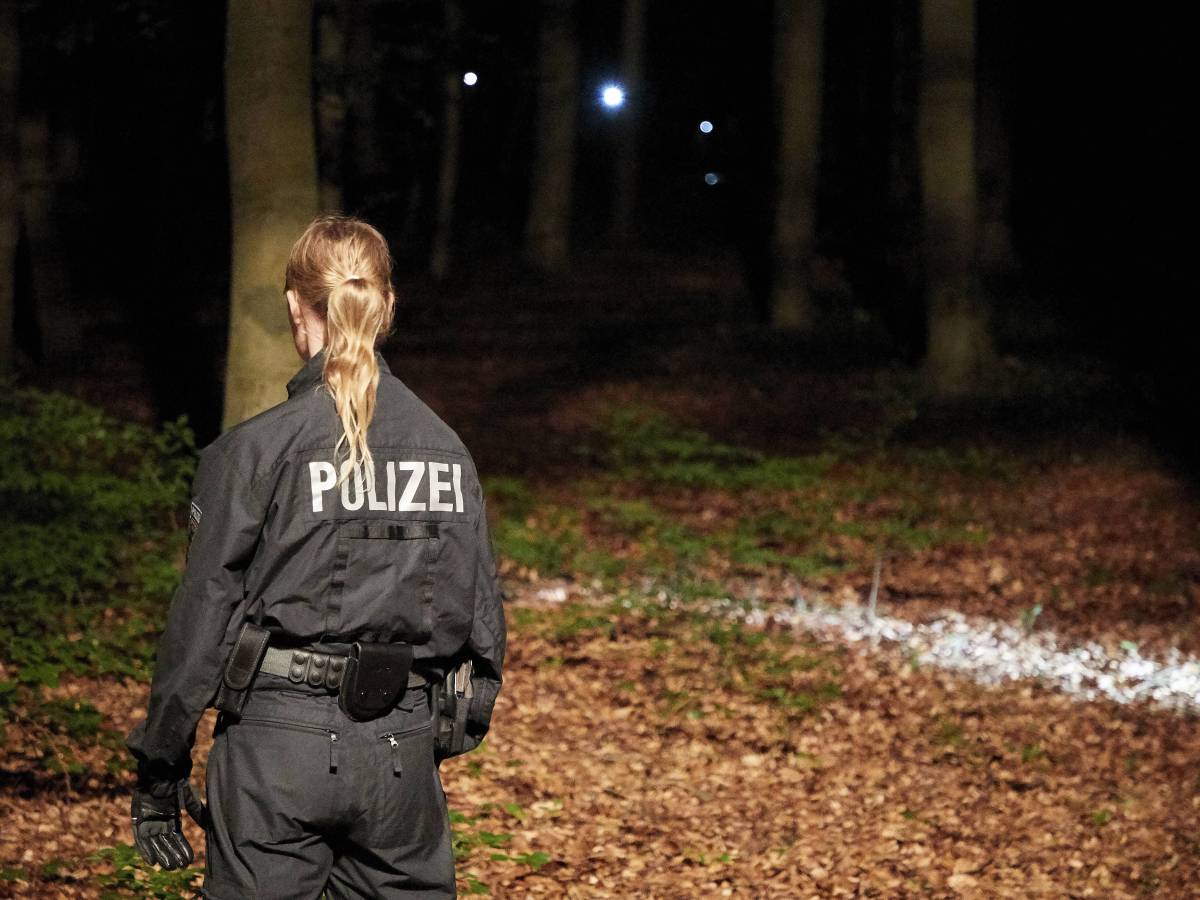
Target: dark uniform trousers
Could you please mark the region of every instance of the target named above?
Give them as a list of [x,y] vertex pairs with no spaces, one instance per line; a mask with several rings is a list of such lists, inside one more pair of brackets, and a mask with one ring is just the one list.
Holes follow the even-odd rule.
[[455,896],[452,844],[447,805],[434,758],[433,734],[426,689],[410,688],[391,712],[373,721],[354,722],[338,708],[336,695],[260,672],[240,720],[219,717],[207,770],[207,794],[211,814],[207,837],[207,862],[202,895],[217,900],[262,900],[266,898],[369,897],[442,898]]

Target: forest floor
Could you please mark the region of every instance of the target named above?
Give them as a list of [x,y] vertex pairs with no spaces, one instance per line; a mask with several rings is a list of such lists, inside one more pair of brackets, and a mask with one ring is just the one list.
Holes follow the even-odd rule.
[[[620,315],[604,307],[612,279],[579,280],[567,305],[551,291],[517,287],[449,299],[395,338],[391,369],[459,431],[478,460],[508,599],[511,650],[492,731],[481,750],[442,766],[455,829],[461,892],[504,897],[1192,897],[1200,878],[1200,718],[1193,714],[1070,697],[1034,680],[984,686],[900,654],[714,614],[714,600],[738,608],[805,597],[865,599],[880,561],[879,603],[890,615],[922,622],[949,609],[1114,648],[1132,644],[1149,656],[1200,651],[1200,504],[1189,481],[1129,427],[1111,377],[1085,361],[1052,366],[1009,358],[986,396],[952,410],[929,403],[905,369],[726,328],[728,288],[717,275],[664,273],[634,281]],[[111,769],[101,747],[77,755],[82,768],[70,776],[42,772],[35,740],[10,725],[0,791],[0,896],[177,895],[195,874],[147,873],[128,847],[128,775]],[[67,677],[55,691],[94,703],[106,727],[123,734],[144,711],[147,685],[132,680]],[[196,749],[200,779],[211,726],[203,724]]]
[[[1200,877],[1200,783],[1194,763],[1200,753],[1200,721],[1104,702],[1079,702],[1031,683],[989,688],[899,659],[854,652],[792,633],[755,631],[692,613],[638,605],[545,604],[530,585],[513,595],[511,655],[493,732],[479,752],[443,765],[444,783],[453,812],[461,891],[501,897],[1189,897]],[[96,896],[121,890],[172,897],[186,882],[176,874],[149,876],[128,851],[128,788],[96,760],[67,792],[57,778],[31,783],[1,799],[0,893],[16,896]],[[77,681],[64,685],[64,692],[91,698],[114,726],[124,731],[145,706],[145,686]],[[197,750],[200,780],[210,727],[205,722]],[[193,846],[202,847],[201,834],[188,823]]]

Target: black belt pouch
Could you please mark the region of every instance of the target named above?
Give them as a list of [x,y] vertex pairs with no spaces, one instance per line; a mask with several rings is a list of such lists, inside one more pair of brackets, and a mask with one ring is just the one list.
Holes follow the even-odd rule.
[[226,662],[220,686],[213,705],[224,712],[240,716],[244,707],[251,684],[266,652],[271,635],[268,630],[252,622],[245,622],[242,627],[236,642]]
[[406,643],[388,643],[356,642],[351,648],[339,692],[338,706],[351,718],[357,721],[364,721],[384,715],[393,707],[401,694],[406,690],[413,657],[413,646]]

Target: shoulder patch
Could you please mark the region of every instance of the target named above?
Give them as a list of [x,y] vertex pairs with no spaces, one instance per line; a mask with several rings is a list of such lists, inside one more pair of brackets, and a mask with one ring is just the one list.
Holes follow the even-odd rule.
[[188,527],[189,539],[195,531],[199,524],[202,515],[202,511],[196,501],[191,500]]

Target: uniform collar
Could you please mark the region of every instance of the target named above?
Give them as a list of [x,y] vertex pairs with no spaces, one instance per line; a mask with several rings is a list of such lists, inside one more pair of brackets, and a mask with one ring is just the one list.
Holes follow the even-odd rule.
[[[305,362],[301,368],[287,383],[287,393],[290,398],[302,391],[312,388],[321,382],[326,354],[326,350],[323,348]],[[382,354],[376,349],[375,357],[381,374],[392,374]]]

